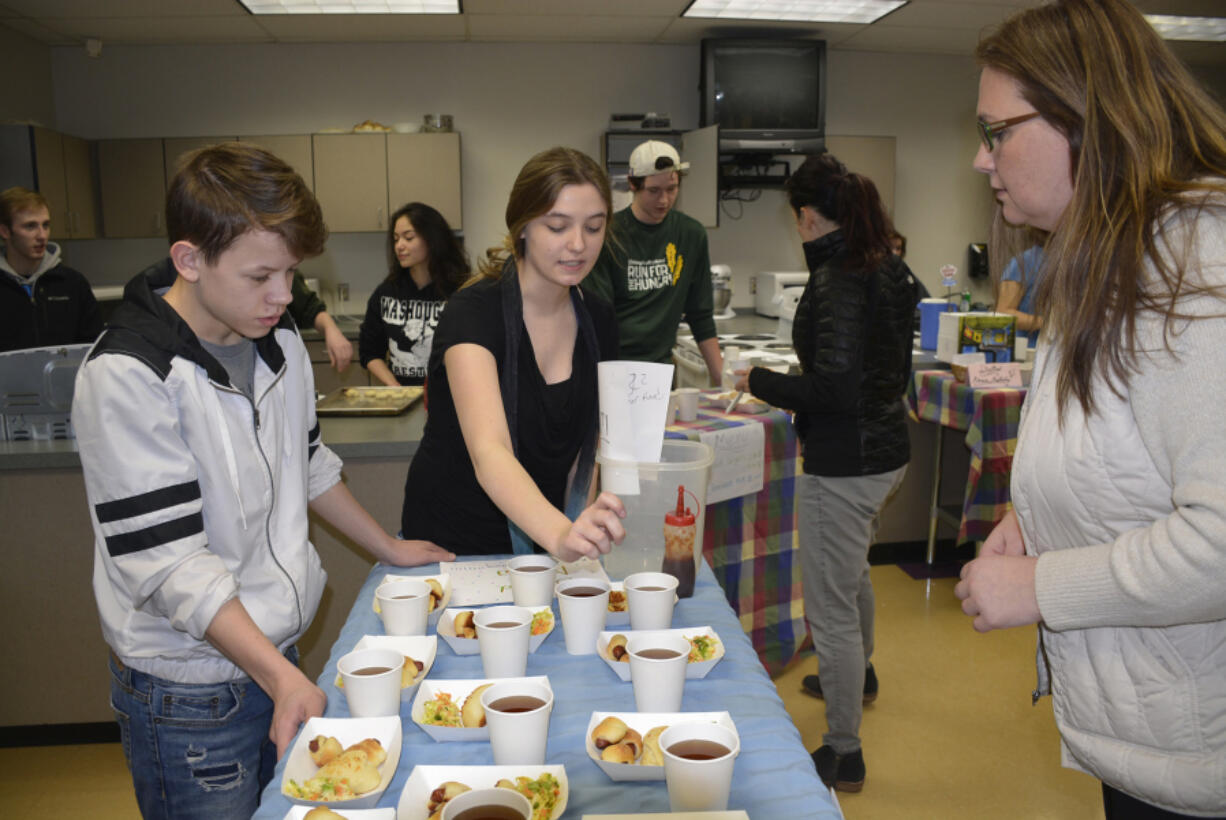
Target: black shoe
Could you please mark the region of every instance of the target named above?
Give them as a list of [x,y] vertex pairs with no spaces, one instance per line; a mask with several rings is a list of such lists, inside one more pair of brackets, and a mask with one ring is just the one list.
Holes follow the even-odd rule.
[[[862,703],[867,704],[871,703],[877,699],[879,684],[874,668],[870,663],[866,671]],[[807,675],[802,682],[802,691],[819,699],[824,699],[818,675]]]
[[861,749],[846,755],[838,755],[830,746],[824,745],[810,754],[823,784],[838,791],[851,792],[861,792],[867,774]]

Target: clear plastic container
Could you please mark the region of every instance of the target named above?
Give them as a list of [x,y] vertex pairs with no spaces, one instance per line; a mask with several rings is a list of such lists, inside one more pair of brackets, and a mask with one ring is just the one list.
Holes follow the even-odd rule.
[[[691,593],[698,563],[702,558],[703,529],[705,520],[707,484],[714,455],[710,447],[704,443],[677,439],[664,439],[661,463],[612,460],[599,453],[597,457],[603,475],[610,469],[637,472],[639,494],[618,494],[628,512],[623,524],[627,531],[626,539],[602,559],[607,573],[614,580],[621,580],[633,573],[644,571],[664,571],[679,577],[678,596],[687,597]],[[682,507],[678,511],[679,495]]]

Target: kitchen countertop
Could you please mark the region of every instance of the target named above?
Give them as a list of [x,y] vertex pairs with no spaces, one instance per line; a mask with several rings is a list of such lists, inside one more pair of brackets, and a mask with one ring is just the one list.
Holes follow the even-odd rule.
[[[416,451],[424,430],[425,414],[424,403],[418,402],[404,414],[388,417],[326,417],[320,419],[323,439],[342,459],[410,459]],[[16,442],[0,441],[0,471],[81,467],[74,440],[70,440]],[[734,308],[736,315],[729,319],[716,319],[717,328],[720,333],[776,333],[778,319],[757,315],[749,308]],[[913,370],[948,368],[948,364],[935,360],[934,352],[916,350],[913,357]],[[332,317],[348,338],[355,338],[362,317],[341,315]],[[321,335],[312,329],[302,333],[304,340],[321,340]]]

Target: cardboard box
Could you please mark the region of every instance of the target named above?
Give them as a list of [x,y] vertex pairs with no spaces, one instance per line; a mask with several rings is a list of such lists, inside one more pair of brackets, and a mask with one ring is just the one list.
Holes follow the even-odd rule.
[[981,313],[948,312],[940,314],[936,356],[939,361],[952,362],[955,354],[983,352],[988,363],[1013,361],[1014,349],[1015,319],[1013,315],[987,312]]

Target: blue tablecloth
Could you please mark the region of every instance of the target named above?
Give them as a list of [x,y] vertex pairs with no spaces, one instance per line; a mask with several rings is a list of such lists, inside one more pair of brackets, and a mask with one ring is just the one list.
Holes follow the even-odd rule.
[[[729,809],[743,809],[755,820],[818,820],[843,816],[818,778],[799,734],[706,562],[700,568],[693,598],[678,602],[673,627],[710,625],[725,643],[726,655],[703,680],[687,680],[683,702],[684,711],[729,711],[736,725],[742,749],[735,766]],[[622,683],[599,657],[567,655],[560,623],[528,661],[527,675],[548,675],[555,694],[546,763],[565,765],[570,794],[564,817],[577,819],[586,814],[670,811],[665,782],[614,783],[590,760],[585,750],[585,735],[592,711],[635,711],[631,683]],[[397,772],[377,806],[395,807],[414,765],[490,765],[493,758],[488,742],[435,742],[410,720],[408,702],[401,709],[404,745]],[[371,608],[375,586],[389,572],[411,575],[437,573],[437,564],[406,571],[376,564],[358,596],[318,682],[328,696],[327,717],[346,717],[350,714],[343,694],[334,685],[337,661],[365,634],[383,634],[381,622]],[[430,678],[483,678],[480,655],[456,656],[441,638]],[[263,820],[282,820],[292,804],[280,793],[283,759],[254,817]]]

